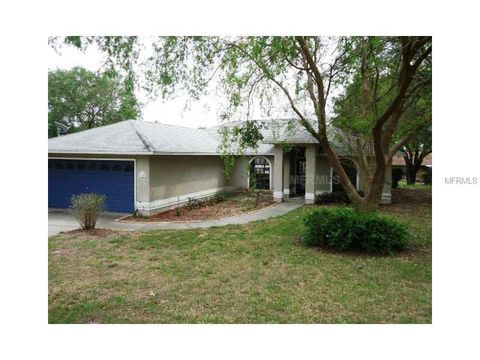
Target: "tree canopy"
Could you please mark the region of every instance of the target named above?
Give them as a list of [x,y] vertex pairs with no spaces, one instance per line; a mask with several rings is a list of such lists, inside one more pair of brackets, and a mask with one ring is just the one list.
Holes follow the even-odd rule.
[[[192,99],[198,99],[206,90],[212,79],[216,79],[220,92],[227,97],[228,107],[223,116],[227,121],[236,112],[243,112],[245,121],[249,119],[253,103],[267,110],[279,103],[286,104],[295,124],[303,127],[318,141],[339,178],[342,186],[354,205],[361,210],[368,210],[376,207],[380,201],[386,170],[391,162],[391,153],[408,134],[407,118],[404,114],[410,103],[416,101],[418,95],[431,85],[431,37],[339,37],[303,36],[273,37],[261,36],[257,37],[159,37],[146,39],[133,37],[66,37],[63,42],[81,48],[94,43],[108,55],[108,66],[129,75],[136,83],[154,96],[170,97],[186,94]],[[332,126],[352,137],[356,144],[354,148],[359,168],[365,173],[365,196],[359,195],[343,168],[339,155],[331,142]],[[146,47],[150,49],[148,58],[139,56],[139,52]],[[251,125],[244,127],[251,132]]]
[[64,128],[68,128],[68,133],[113,123],[124,120],[137,118],[140,110],[139,105],[135,97],[132,84],[122,80],[112,72],[97,74],[83,68],[77,67],[70,70],[55,70],[49,72],[48,81],[48,109],[49,137],[57,136],[57,123],[63,124]]

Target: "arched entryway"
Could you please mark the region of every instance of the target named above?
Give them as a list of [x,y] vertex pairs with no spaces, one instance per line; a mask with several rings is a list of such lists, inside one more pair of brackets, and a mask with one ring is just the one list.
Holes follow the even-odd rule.
[[254,181],[256,183],[257,189],[266,190],[271,190],[271,164],[268,158],[263,156],[259,156],[250,160],[249,171],[249,187],[251,187]]

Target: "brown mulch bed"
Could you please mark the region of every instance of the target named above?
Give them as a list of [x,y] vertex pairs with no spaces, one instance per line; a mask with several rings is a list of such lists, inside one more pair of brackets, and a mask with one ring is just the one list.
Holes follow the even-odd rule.
[[179,208],[179,212],[175,209],[170,210],[153,215],[149,217],[136,216],[132,215],[121,220],[128,221],[151,222],[193,221],[208,220],[224,218],[258,210],[274,204],[272,197],[263,195],[257,208],[255,205],[255,197],[244,195],[238,195],[221,202],[212,204],[207,203],[203,203],[197,208],[193,209],[183,206]]

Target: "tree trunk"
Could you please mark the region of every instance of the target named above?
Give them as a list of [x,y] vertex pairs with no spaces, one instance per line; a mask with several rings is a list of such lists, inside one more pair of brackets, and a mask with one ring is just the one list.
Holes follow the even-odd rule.
[[407,163],[406,170],[407,185],[412,185],[416,184],[416,177],[419,170],[419,167],[414,165],[408,165]]

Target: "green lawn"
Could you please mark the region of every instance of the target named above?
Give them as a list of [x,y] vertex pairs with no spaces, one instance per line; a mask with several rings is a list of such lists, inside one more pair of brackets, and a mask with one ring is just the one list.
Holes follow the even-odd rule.
[[[398,204],[385,207],[381,211],[392,214],[408,225],[414,234],[409,252],[394,256],[361,256],[354,254],[335,254],[304,246],[299,240],[303,227],[302,219],[312,207],[304,207],[281,217],[242,226],[231,226],[201,230],[161,231],[138,233],[103,231],[91,234],[79,231],[49,238],[49,323],[431,323],[431,197],[429,192],[425,197],[411,196],[417,203],[400,199]],[[425,191],[402,189],[402,193]]]
[[398,186],[399,188],[414,189],[431,189],[432,187],[432,185],[431,184],[427,185],[421,182],[416,182],[415,184],[409,185],[406,180],[401,180],[398,182]]

